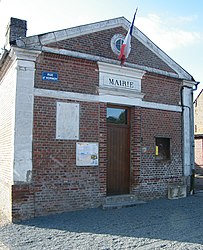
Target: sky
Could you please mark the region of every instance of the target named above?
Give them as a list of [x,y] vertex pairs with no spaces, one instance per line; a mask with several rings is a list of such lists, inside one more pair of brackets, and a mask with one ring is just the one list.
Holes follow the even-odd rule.
[[202,16],[203,10],[203,0],[172,0],[168,1],[164,0],[103,0],[101,1],[95,0],[36,0],[32,1],[24,0],[0,0],[0,48],[4,47],[6,27],[11,17],[15,17],[20,19],[27,20],[27,28],[28,26],[27,36],[35,35],[48,32],[105,20],[123,16],[131,22],[137,6],[138,10],[134,24],[160,48],[189,73],[193,76],[196,81],[200,83],[197,90],[194,94],[195,98],[203,87],[203,20]]

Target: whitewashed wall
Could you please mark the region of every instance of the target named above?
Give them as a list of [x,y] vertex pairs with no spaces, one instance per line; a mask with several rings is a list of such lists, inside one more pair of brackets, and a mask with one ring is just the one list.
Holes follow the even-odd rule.
[[15,86],[16,80],[16,73],[15,64],[13,64],[6,74],[2,81],[0,83],[0,206],[3,213],[9,218],[11,217],[11,185],[13,182],[13,171],[14,149],[14,116],[15,104],[16,84]]

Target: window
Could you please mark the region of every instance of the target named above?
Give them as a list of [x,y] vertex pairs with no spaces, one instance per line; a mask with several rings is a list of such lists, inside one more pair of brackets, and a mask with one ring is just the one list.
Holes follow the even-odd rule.
[[120,53],[120,50],[125,38],[122,34],[116,34],[112,37],[111,42],[111,48],[113,52],[117,55],[121,54]]
[[155,152],[156,160],[164,161],[169,160],[170,160],[170,139],[168,138],[158,138],[154,139],[156,140],[156,154]]
[[115,41],[117,42],[115,44],[118,51],[120,51],[121,48],[124,41],[123,39],[119,39]]
[[114,108],[111,107],[107,108],[107,121],[108,123],[121,124],[127,124],[127,109],[121,108]]

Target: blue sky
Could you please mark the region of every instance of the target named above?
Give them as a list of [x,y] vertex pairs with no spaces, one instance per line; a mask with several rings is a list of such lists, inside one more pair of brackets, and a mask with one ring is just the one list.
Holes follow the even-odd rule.
[[28,36],[85,24],[123,16],[131,21],[136,8],[138,5],[138,11],[135,22],[135,25],[157,45],[173,59],[192,75],[196,81],[200,81],[201,83],[195,95],[203,88],[203,20],[202,16],[203,10],[203,0],[172,0],[168,1],[160,0],[104,0],[100,1],[92,0],[37,0],[33,1],[23,0],[0,0],[0,47],[4,45],[6,26],[11,16],[22,19],[27,20],[28,29],[27,34]]

